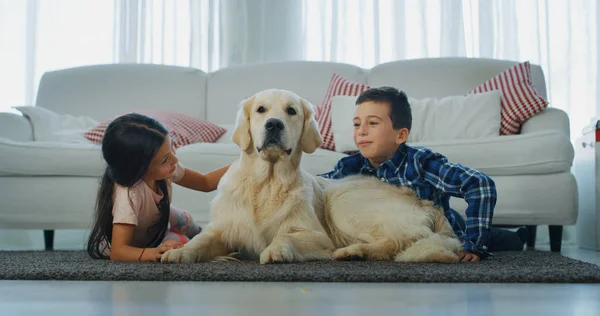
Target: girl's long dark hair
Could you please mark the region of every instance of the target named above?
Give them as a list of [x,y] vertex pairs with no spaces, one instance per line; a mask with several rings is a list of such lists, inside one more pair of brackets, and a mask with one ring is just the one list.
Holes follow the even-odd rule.
[[[111,122],[106,128],[102,142],[102,154],[107,166],[101,180],[96,202],[95,220],[87,244],[87,252],[94,259],[106,259],[110,258],[105,252],[106,248],[110,249],[110,243],[112,236],[113,214],[112,216],[114,184],[117,184],[128,188],[140,181],[146,172],[151,161],[164,142],[168,134],[167,129],[155,119],[135,113],[131,113],[119,117]],[[160,218],[158,223],[149,229],[152,236],[157,236],[145,247],[155,247],[159,245],[167,232],[170,212],[170,203],[165,179],[156,182],[163,194],[163,198],[159,203]]]

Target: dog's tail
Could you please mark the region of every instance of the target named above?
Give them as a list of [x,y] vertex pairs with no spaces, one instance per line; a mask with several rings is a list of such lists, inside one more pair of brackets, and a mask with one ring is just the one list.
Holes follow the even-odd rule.
[[461,248],[461,242],[456,238],[451,237],[444,235],[435,233],[427,237],[419,240],[418,240],[402,252],[396,255],[395,261],[408,262],[431,262],[452,263],[460,261],[457,253]]
[[218,256],[212,259],[211,261],[214,262],[226,262],[230,261],[241,262],[239,258],[238,258],[240,254],[239,252],[233,252],[228,255],[222,256]]

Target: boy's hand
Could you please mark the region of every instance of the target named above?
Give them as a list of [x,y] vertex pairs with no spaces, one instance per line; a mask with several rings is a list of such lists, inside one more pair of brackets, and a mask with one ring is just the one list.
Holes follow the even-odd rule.
[[475,262],[480,261],[480,257],[477,255],[473,253],[467,252],[458,252],[459,260],[465,262]]

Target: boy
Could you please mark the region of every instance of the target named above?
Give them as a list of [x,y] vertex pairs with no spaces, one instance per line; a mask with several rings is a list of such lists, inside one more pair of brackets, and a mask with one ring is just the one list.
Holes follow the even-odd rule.
[[[391,87],[380,87],[367,90],[360,94],[356,101],[354,124],[354,140],[360,152],[343,158],[335,165],[334,170],[318,176],[333,179],[337,179],[356,174],[362,174],[375,176],[383,181],[394,184],[412,187],[419,198],[433,201],[437,205],[443,208],[446,216],[458,237],[463,241],[463,252],[459,253],[460,261],[478,261],[490,255],[488,251],[503,250],[523,250],[527,232],[523,227],[518,234],[507,230],[491,228],[493,213],[497,197],[494,181],[485,174],[462,165],[448,162],[447,158],[426,148],[405,145],[412,123],[411,109],[405,93]],[[468,203],[466,211],[466,223],[458,213],[450,208],[449,201],[451,196],[462,198]]]

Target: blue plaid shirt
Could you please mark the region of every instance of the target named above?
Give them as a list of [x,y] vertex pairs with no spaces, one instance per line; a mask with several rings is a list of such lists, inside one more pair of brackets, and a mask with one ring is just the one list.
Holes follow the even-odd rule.
[[[495,183],[491,178],[482,173],[459,164],[448,162],[447,158],[426,148],[401,144],[392,158],[384,163],[376,169],[359,153],[343,158],[335,165],[334,170],[318,176],[333,179],[338,179],[357,174],[371,175],[391,184],[411,187],[419,198],[433,201],[437,205],[442,207],[454,231],[463,242],[464,250],[486,258],[489,254],[487,248],[492,217],[497,198]],[[464,198],[468,205],[466,211],[466,229],[463,231],[452,213],[449,202],[451,196]]]

